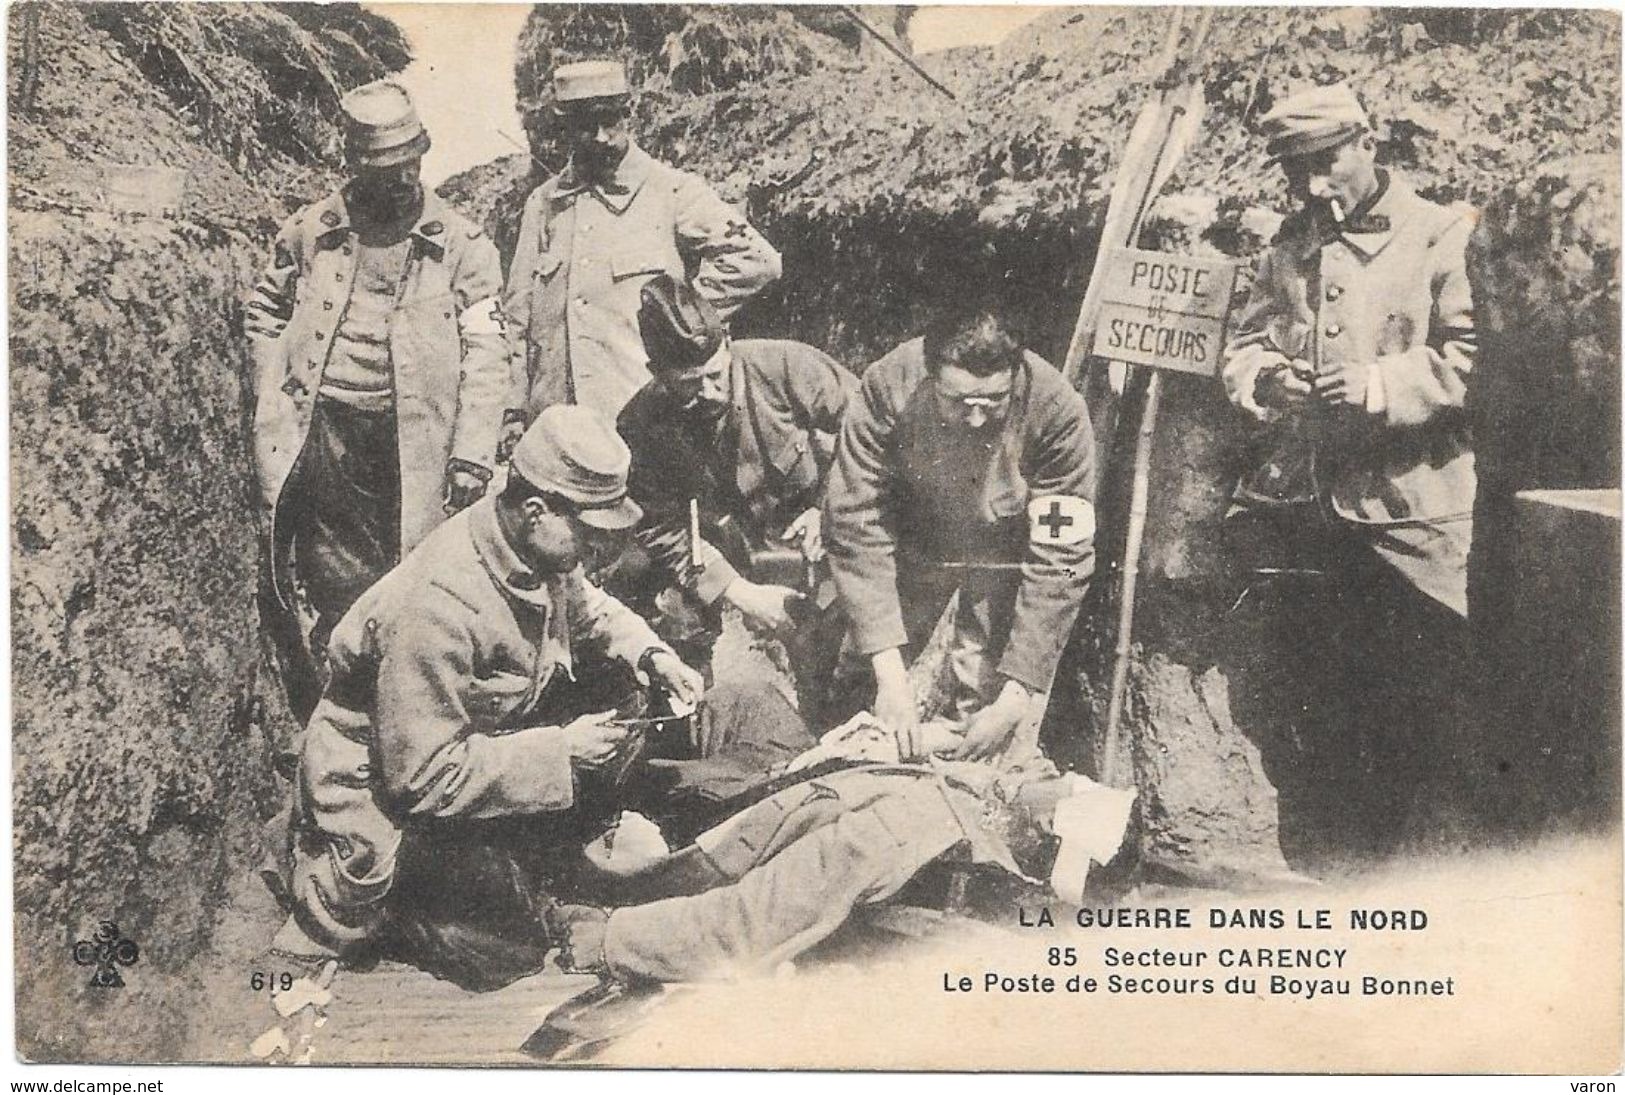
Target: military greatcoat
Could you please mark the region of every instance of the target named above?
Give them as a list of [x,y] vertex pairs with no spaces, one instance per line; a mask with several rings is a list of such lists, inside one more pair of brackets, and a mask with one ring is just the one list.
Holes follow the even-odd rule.
[[725,319],[781,273],[780,256],[743,215],[721,200],[702,179],[659,162],[633,144],[608,183],[589,185],[570,167],[537,188],[526,202],[504,299],[517,387],[527,394],[524,405],[527,422],[553,403],[570,402],[588,406],[613,423],[624,405],[650,378],[637,322],[641,288],[658,273],[690,279]]

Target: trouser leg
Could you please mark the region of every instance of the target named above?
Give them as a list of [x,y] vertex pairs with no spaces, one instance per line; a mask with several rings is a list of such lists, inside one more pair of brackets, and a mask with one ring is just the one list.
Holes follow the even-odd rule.
[[728,680],[708,690],[694,741],[674,732],[651,743],[651,760],[626,788],[626,805],[660,822],[669,840],[683,842],[717,822],[721,806],[761,786],[780,767],[816,743],[795,708],[769,680]]
[[362,594],[398,562],[400,534],[400,484],[397,426],[393,415],[358,411],[325,399],[317,403],[302,459],[297,487],[303,496],[294,543],[295,568],[318,618],[310,643],[319,656],[339,619]]
[[[964,831],[934,780],[870,775],[881,784],[866,788],[860,780],[839,781],[861,797],[856,801],[808,787],[801,802],[787,811],[780,795],[753,808],[741,829],[752,829],[764,821],[772,831],[726,833],[701,845],[721,875],[734,880],[706,892],[613,911],[606,927],[604,955],[611,972],[625,978],[683,982],[769,970],[829,936],[857,906],[890,897],[923,867],[965,839]],[[766,834],[760,849],[748,842]]]
[[384,953],[475,991],[495,989],[541,970],[553,944],[546,928],[545,912],[552,900],[595,900],[597,895],[581,891],[577,877],[580,867],[579,849],[592,831],[583,820],[565,815],[439,826],[410,833],[404,838],[389,901],[389,921],[381,942]]
[[824,610],[811,612],[784,641],[789,660],[800,713],[808,727],[822,730],[843,720],[836,677],[841,662],[842,644],[847,626],[846,618],[836,606]]

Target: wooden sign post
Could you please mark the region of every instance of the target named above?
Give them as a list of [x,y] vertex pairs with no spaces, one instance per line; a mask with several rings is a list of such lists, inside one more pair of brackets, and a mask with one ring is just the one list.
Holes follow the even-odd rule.
[[1217,373],[1237,267],[1232,262],[1123,248],[1106,256],[1094,346],[1097,355],[1154,369],[1148,380],[1135,450],[1129,519],[1125,543],[1119,613],[1101,765],[1102,781],[1115,786],[1121,784],[1119,733],[1130,662],[1135,593],[1147,514],[1150,460],[1164,369],[1213,378]]
[[1235,264],[1226,261],[1123,248],[1107,257],[1094,353],[1112,360],[1215,377],[1236,273]]

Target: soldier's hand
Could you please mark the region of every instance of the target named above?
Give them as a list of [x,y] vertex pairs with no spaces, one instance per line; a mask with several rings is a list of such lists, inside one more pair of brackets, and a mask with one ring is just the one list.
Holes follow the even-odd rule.
[[562,731],[567,743],[572,762],[588,768],[596,768],[611,760],[630,735],[631,727],[611,723],[616,716],[612,710],[582,716],[567,724]]
[[1309,377],[1313,376],[1313,369],[1306,362],[1296,361],[1289,365],[1285,364],[1261,369],[1256,378],[1254,388],[1254,399],[1261,406],[1281,410],[1290,410],[1304,405],[1309,399],[1313,390]]
[[967,760],[982,760],[1003,752],[1029,710],[1030,695],[1024,687],[1012,681],[1008,682],[998,698],[992,703],[971,717],[959,746],[952,754],[954,759]]
[[900,652],[894,649],[877,656],[876,677],[877,684],[874,712],[877,719],[895,734],[901,759],[906,761],[921,756],[923,752],[913,691],[902,665]]
[[664,688],[669,694],[674,706],[686,708],[690,712],[698,707],[704,692],[704,680],[702,675],[685,663],[672,652],[658,649],[647,661],[650,682]]
[[816,563],[822,560],[824,553],[821,536],[821,509],[813,507],[806,510],[790,524],[781,538],[785,541],[799,541],[799,545],[804,558],[808,563]]
[[1344,362],[1326,367],[1313,380],[1313,390],[1316,401],[1331,406],[1346,406],[1364,410],[1366,406],[1372,366],[1368,363],[1356,363]]
[[753,627],[773,631],[787,630],[795,626],[790,609],[803,598],[797,591],[782,586],[753,583],[743,578],[738,578],[730,584],[724,595],[728,602],[738,608]]
[[465,508],[481,498],[486,491],[486,480],[466,468],[455,467],[448,470],[446,496],[444,508],[448,514],[453,514]]
[[525,432],[526,426],[522,419],[513,418],[504,422],[500,432],[495,457],[496,462],[500,464],[507,463],[514,449]]

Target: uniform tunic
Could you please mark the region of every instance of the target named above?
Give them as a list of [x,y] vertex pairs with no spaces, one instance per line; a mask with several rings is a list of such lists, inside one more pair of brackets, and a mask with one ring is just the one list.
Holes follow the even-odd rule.
[[[715,543],[717,528],[727,519],[753,548],[775,541],[791,521],[821,500],[848,396],[856,388],[856,378],[821,351],[794,341],[743,340],[731,344],[731,403],[709,437],[697,437],[684,420],[680,404],[657,381],[651,381],[624,409],[616,426],[633,453],[628,490],[646,514],[637,534],[662,570],[678,578],[705,603],[714,602],[739,573]],[[690,567],[688,536],[688,500],[698,501],[702,531],[708,535],[699,572]]]
[[[1231,402],[1279,431],[1276,459],[1243,482],[1239,502],[1268,501],[1285,468],[1308,467],[1314,490],[1337,520],[1355,532],[1420,590],[1464,617],[1466,613],[1466,559],[1476,478],[1464,401],[1476,344],[1464,253],[1474,218],[1466,207],[1443,207],[1420,197],[1393,176],[1368,212],[1350,217],[1341,227],[1316,214],[1291,217],[1260,263],[1248,305],[1222,369]],[[1254,392],[1260,370],[1295,358],[1307,360],[1319,370],[1342,363],[1372,368],[1366,407],[1290,415],[1257,404]]]
[[589,406],[613,423],[626,402],[650,379],[636,320],[642,287],[659,272],[691,281],[725,319],[782,272],[779,255],[739,212],[720,200],[702,179],[658,162],[633,144],[607,183],[587,186],[570,167],[537,188],[526,202],[504,297],[517,388],[525,394],[524,409],[527,422],[553,403],[571,402]]
[[1006,419],[999,426],[976,432],[943,420],[924,362],[922,339],[902,344],[868,369],[846,415],[835,464],[826,491],[824,539],[859,654],[923,643],[948,597],[957,589],[961,595],[952,659],[963,694],[960,713],[993,700],[1003,679],[1016,680],[1038,694],[1047,692],[1094,568],[1093,535],[1056,537],[1029,517],[1038,500],[1074,499],[1092,523],[1093,443],[1085,402],[1049,363],[1028,352],[1015,372]]

